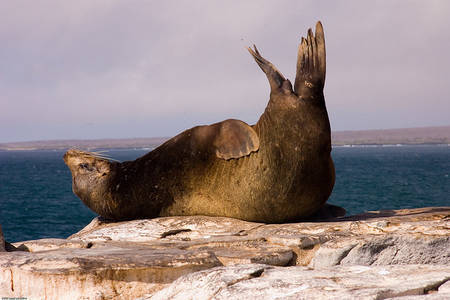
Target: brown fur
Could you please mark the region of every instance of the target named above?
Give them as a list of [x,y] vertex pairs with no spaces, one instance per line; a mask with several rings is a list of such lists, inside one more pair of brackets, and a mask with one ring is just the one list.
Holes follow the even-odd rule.
[[266,109],[256,124],[252,127],[239,120],[228,120],[208,126],[198,126],[183,132],[142,157],[130,162],[116,163],[75,150],[69,150],[64,158],[73,175],[73,190],[87,206],[104,217],[115,219],[128,219],[175,215],[203,215],[232,217],[251,221],[270,222],[283,222],[311,216],[321,208],[331,193],[334,183],[334,167],[330,154],[331,148],[330,127],[323,94],[325,75],[325,47],[322,27],[319,21],[316,27],[316,37],[309,29],[307,38],[302,40],[299,49],[296,78],[293,91],[290,82],[269,62],[262,57],[256,48],[250,52],[267,76],[271,89],[270,99]]

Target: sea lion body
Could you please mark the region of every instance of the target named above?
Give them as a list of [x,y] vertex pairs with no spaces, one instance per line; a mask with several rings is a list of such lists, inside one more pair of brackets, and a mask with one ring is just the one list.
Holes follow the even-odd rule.
[[197,215],[224,216],[259,222],[284,222],[308,217],[320,209],[331,193],[334,183],[334,167],[330,154],[331,150],[330,127],[323,94],[325,70],[325,57],[322,27],[318,22],[315,38],[309,31],[308,38],[300,46],[296,80],[293,91],[291,85],[271,63],[262,58],[256,48],[250,52],[268,77],[271,88],[270,100],[263,114],[253,127],[237,120],[228,120],[207,126],[199,126],[186,130],[152,151],[134,161],[118,163],[78,150],[69,150],[65,155],[64,159],[72,172],[74,191],[86,205],[103,217],[117,220],[177,215]]

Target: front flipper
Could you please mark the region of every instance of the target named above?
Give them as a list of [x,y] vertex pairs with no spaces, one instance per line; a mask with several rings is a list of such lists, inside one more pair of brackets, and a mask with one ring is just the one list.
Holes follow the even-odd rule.
[[191,134],[187,134],[187,136],[192,136],[191,141],[191,149],[194,151],[203,151],[206,153],[214,153],[218,158],[226,160],[240,158],[249,155],[250,153],[258,151],[260,145],[258,136],[254,129],[243,121],[233,119],[229,119],[224,121],[210,125],[198,126],[191,129]]
[[214,137],[212,141],[212,145],[215,149],[215,153],[218,158],[228,160],[234,158],[238,158],[246,156],[253,152],[259,151],[259,137],[252,127],[242,121],[233,119],[230,119],[211,125],[214,129]]

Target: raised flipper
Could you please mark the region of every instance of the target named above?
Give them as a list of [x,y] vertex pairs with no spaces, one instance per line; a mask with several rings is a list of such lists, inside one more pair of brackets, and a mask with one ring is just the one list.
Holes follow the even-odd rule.
[[311,29],[308,30],[308,34],[306,39],[302,37],[301,44],[299,45],[298,54],[296,77],[294,85],[294,92],[299,96],[304,99],[316,98],[317,96],[322,95],[325,81],[326,65],[325,43],[323,29],[321,22],[319,21],[316,25],[316,32],[315,37]]
[[279,70],[271,63],[267,60],[262,57],[259,52],[254,44],[254,51],[248,46],[248,50],[255,60],[260,67],[266,75],[270,84],[272,93],[280,88],[283,90],[290,92],[292,91],[292,86],[289,80],[286,80]]
[[211,125],[212,126],[217,126],[216,133],[213,142],[213,146],[215,149],[215,153],[217,157],[227,160],[234,158],[238,158],[246,156],[253,152],[256,152],[259,148],[259,139],[257,133],[249,125],[244,122],[239,120],[230,119]]

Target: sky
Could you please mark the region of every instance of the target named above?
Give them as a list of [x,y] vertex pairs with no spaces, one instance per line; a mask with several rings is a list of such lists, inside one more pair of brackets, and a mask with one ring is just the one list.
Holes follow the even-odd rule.
[[292,81],[295,77],[297,49],[301,36],[320,19],[324,23],[327,57],[327,72],[324,92],[332,130],[356,130],[450,125],[450,1],[395,1],[317,1],[179,1],[102,1],[92,0],[62,1],[15,1],[0,1],[0,142],[65,139],[123,138],[173,136],[188,128],[235,117],[253,125],[263,112],[269,98],[269,86],[265,76],[245,48],[255,43],[262,55],[276,65],[281,72]]

